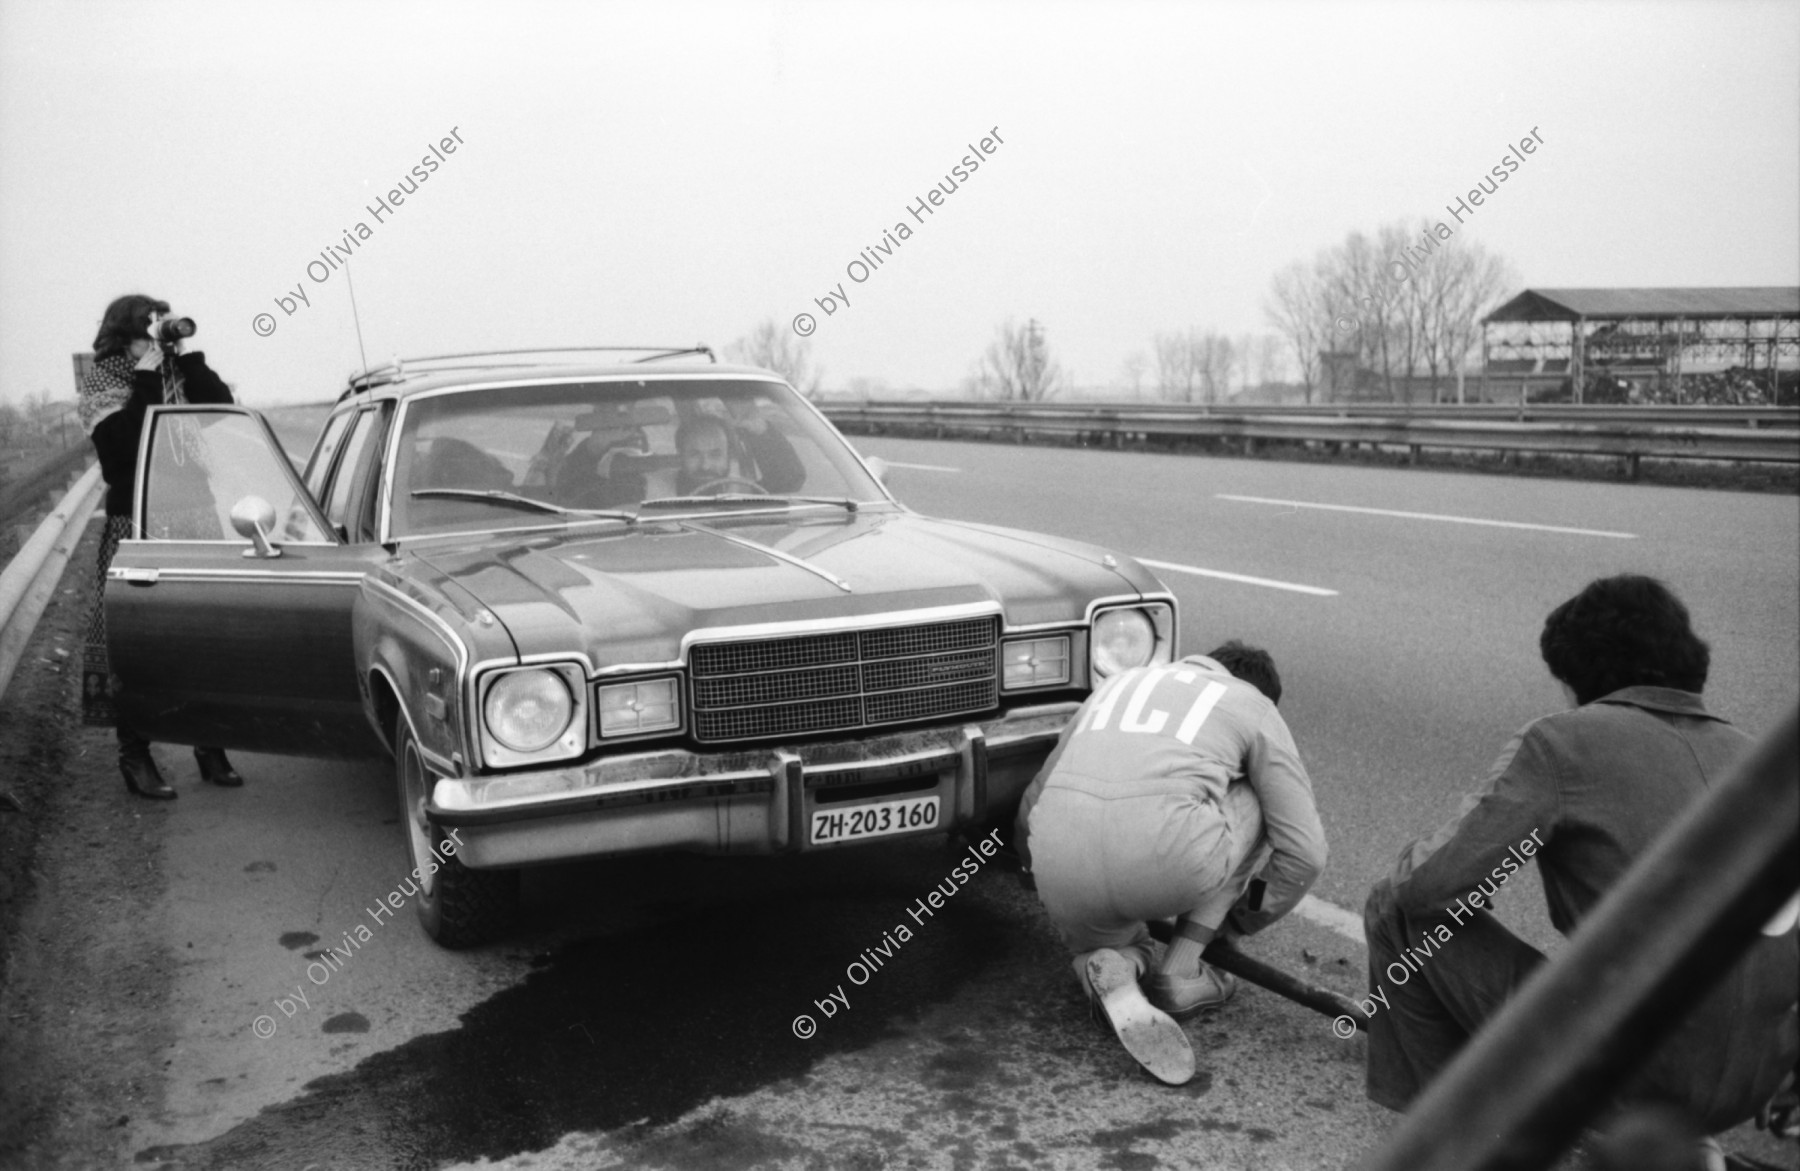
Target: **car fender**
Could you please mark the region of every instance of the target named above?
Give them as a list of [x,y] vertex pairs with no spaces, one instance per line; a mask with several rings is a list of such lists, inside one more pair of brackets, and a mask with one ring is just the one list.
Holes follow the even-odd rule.
[[[464,700],[470,649],[452,621],[410,590],[370,576],[357,605],[354,636],[367,716],[391,751],[395,714],[405,715],[429,766],[448,775],[462,775],[471,757],[467,738],[469,726]],[[381,687],[397,710],[387,710]]]

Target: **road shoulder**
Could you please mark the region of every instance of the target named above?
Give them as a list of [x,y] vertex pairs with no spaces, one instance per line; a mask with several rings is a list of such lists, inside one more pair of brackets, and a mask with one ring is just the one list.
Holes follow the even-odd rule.
[[175,959],[152,914],[162,887],[162,822],[180,803],[155,803],[129,797],[117,773],[111,732],[81,726],[78,692],[82,626],[93,593],[92,574],[99,527],[90,525],[19,666],[0,716],[0,776],[24,809],[0,817],[0,1043],[0,1163],[20,1167],[84,1168],[128,1162],[129,1124],[159,1110],[163,1094],[158,1059],[165,1049]]

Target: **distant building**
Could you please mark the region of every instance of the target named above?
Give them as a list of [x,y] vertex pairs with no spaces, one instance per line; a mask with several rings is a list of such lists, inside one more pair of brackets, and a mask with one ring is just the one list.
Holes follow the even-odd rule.
[[1484,317],[1480,398],[1515,401],[1794,403],[1800,386],[1800,287],[1527,289]]

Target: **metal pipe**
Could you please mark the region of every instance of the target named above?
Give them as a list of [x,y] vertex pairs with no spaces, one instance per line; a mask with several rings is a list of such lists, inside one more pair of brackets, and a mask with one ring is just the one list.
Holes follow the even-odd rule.
[[1800,887],[1800,707],[1794,708],[1755,750],[1663,833],[1580,925],[1566,949],[1530,979],[1424,1092],[1382,1147],[1358,1166],[1364,1171],[1522,1171],[1549,1166],[1624,1081],[1759,936],[1761,928]]
[[1204,962],[1330,1017],[1347,1017],[1366,1032],[1369,1020],[1367,1013],[1351,999],[1328,989],[1303,981],[1281,969],[1250,957],[1232,946],[1215,941],[1202,952]]

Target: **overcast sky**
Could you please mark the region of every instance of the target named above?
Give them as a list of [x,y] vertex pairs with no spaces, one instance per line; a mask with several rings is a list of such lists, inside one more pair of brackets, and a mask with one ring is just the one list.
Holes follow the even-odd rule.
[[[1437,218],[1535,127],[1543,146],[1455,231],[1510,259],[1526,286],[1800,285],[1800,4],[1786,3],[743,4],[739,5],[48,3],[0,0],[0,399],[72,394],[70,353],[88,349],[105,303],[126,291],[160,296],[199,321],[198,345],[250,406],[330,398],[360,361],[344,275],[306,267],[349,230],[357,298],[369,358],[553,344],[728,343],[764,319],[815,315],[812,353],[830,389],[862,376],[899,388],[953,389],[1005,319],[1036,318],[1077,385],[1113,384],[1156,332],[1188,326],[1263,333],[1270,276],[1285,264],[1401,216]],[[906,211],[996,127],[1002,143],[922,224]],[[368,209],[453,130],[463,141],[404,203],[378,220]],[[913,232],[859,285],[845,266],[903,221]],[[828,316],[814,302],[841,284],[851,303]]]

